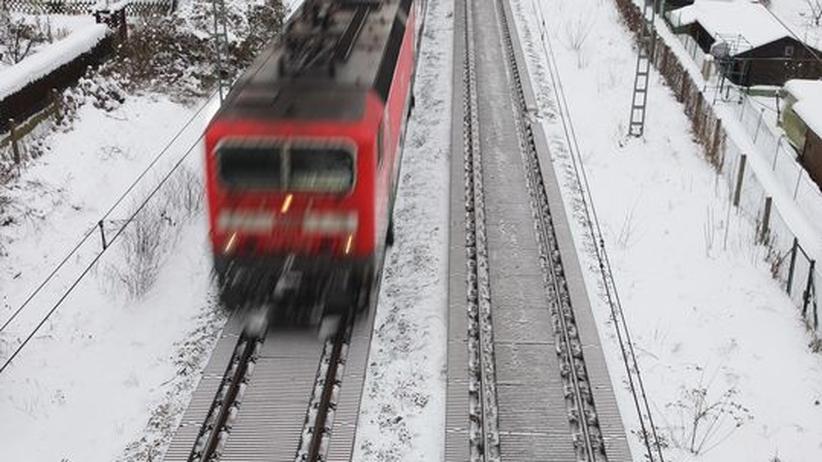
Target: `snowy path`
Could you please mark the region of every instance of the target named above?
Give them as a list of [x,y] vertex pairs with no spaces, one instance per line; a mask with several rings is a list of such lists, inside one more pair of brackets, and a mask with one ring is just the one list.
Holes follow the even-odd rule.
[[[567,205],[577,206],[577,188],[547,69],[546,50],[540,40],[539,19],[544,16],[576,129],[609,252],[657,422],[670,446],[667,454],[675,460],[721,461],[734,460],[767,460],[814,461],[822,457],[822,357],[807,350],[808,337],[790,300],[771,278],[761,248],[755,246],[747,223],[728,207],[728,193],[689,136],[689,123],[670,91],[653,78],[645,138],[637,140],[625,137],[635,58],[630,40],[611,1],[583,0],[577,2],[512,0],[545,128],[552,145],[558,175],[566,179],[563,185]],[[611,338],[610,370],[615,383],[622,382],[624,374],[604,302],[594,299],[602,336]],[[709,427],[709,420],[701,421],[695,435],[700,454],[689,453],[693,408],[703,395],[705,405],[721,403],[716,425]],[[620,395],[626,427],[635,431],[637,426],[628,393]],[[587,280],[591,293],[597,293],[596,265]],[[585,229],[577,225],[578,248],[585,248]]]

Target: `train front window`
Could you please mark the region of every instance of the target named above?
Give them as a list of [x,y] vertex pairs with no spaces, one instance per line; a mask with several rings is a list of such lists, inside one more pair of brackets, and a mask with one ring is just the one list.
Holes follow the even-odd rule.
[[346,192],[352,188],[354,180],[354,158],[348,150],[340,148],[308,147],[304,146],[292,146],[288,149],[289,171],[289,189],[304,191],[329,192],[335,193]]
[[222,180],[226,185],[232,188],[250,188],[279,189],[283,187],[284,176],[283,171],[283,159],[281,147],[276,145],[256,146],[229,145],[219,148],[217,158],[219,166],[219,173]]
[[230,189],[261,189],[329,193],[344,193],[351,190],[354,184],[355,166],[354,155],[350,149],[321,143],[293,142],[284,141],[267,144],[229,144],[219,147],[217,155],[218,169],[221,181]]

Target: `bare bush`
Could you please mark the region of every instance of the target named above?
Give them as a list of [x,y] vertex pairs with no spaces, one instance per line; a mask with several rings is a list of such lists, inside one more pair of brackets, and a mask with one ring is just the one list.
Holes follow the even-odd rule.
[[593,29],[594,23],[592,16],[579,16],[578,18],[571,20],[565,24],[565,35],[566,43],[569,49],[575,52],[577,59],[577,64],[579,68],[585,67],[586,63],[584,50],[584,46]]
[[136,299],[145,296],[156,282],[165,259],[175,246],[179,238],[183,225],[189,222],[202,210],[203,200],[203,181],[193,169],[181,165],[142,210],[136,213],[133,220],[125,225],[117,243],[120,261],[109,265],[104,273],[106,283],[121,287],[129,297]]
[[[171,16],[154,16],[142,18],[132,29],[127,42],[119,49],[116,64],[105,68],[113,73],[115,69],[120,75],[122,84],[132,89],[143,88],[170,93],[183,98],[202,96],[216,83],[218,75],[215,71],[216,61],[217,41],[214,37],[212,8],[210,1],[193,0]],[[243,2],[228,2],[225,11],[227,47],[227,56],[222,57],[222,72],[228,76],[236,75],[250,63],[263,46],[279,34],[285,19],[285,9],[281,0],[266,0],[260,4],[249,5]]]
[[818,26],[822,25],[822,0],[805,0],[808,10],[810,23],[814,26]]
[[710,258],[715,245],[717,228],[716,221],[712,207],[708,206],[706,210],[706,219],[703,225],[703,233],[706,257]]
[[12,65],[21,61],[32,53],[35,47],[39,44],[48,42],[51,35],[51,29],[49,20],[42,21],[38,16],[29,21],[22,17],[12,18],[8,9],[4,8],[0,10],[0,62]]
[[113,265],[109,266],[108,276],[123,287],[131,298],[139,298],[146,294],[156,281],[160,267],[169,247],[169,240],[168,223],[162,208],[150,203],[135,215],[134,219],[126,226],[121,235],[118,244],[122,261],[120,265]]
[[624,217],[617,239],[617,243],[621,248],[625,249],[629,248],[632,244],[637,225],[635,222],[635,212],[639,203],[638,199]]
[[678,424],[670,427],[670,434],[671,440],[676,447],[686,450],[695,455],[703,454],[713,449],[725,441],[740,427],[753,418],[749,410],[735,401],[737,390],[732,386],[717,396],[710,388],[712,384],[703,385],[701,377],[696,387],[688,388],[682,387],[680,399],[665,406],[678,412]]
[[182,166],[168,181],[165,186],[164,195],[167,207],[168,213],[173,213],[180,216],[184,219],[189,219],[193,217],[202,210],[203,200],[203,181],[201,175],[190,168],[186,166]]

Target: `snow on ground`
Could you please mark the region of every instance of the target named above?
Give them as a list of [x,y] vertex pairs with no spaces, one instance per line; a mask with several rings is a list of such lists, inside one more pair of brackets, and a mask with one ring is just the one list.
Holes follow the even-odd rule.
[[[713,101],[715,111],[722,120],[724,128],[728,135],[729,150],[748,153],[748,166],[757,182],[774,200],[775,207],[790,232],[798,238],[805,251],[816,259],[822,258],[822,248],[819,244],[822,233],[822,197],[817,186],[797,160],[794,149],[779,146],[783,130],[776,125],[775,100],[761,97],[752,98],[732,92],[733,96],[724,101],[718,94],[720,87],[719,76],[714,70],[707,82],[699,72],[705,56],[690,37],[680,35],[675,38],[663,21],[657,18],[657,31],[678,57],[685,68],[703,90],[706,98]],[[782,23],[790,27],[784,16],[776,15]],[[747,0],[730,0],[730,2],[747,3]],[[744,188],[743,195],[753,196],[749,192]],[[710,3],[725,3],[729,2],[711,1]],[[743,99],[741,103],[737,100],[737,96]]]
[[[547,68],[547,49],[540,40],[539,18],[544,18],[568,101],[615,275],[656,421],[669,445],[667,460],[720,461],[745,460],[822,461],[822,357],[807,350],[809,338],[791,301],[771,277],[761,249],[753,244],[752,225],[728,206],[728,190],[701,156],[701,148],[692,141],[683,107],[652,73],[646,133],[642,139],[627,138],[627,120],[636,55],[612,1],[512,0],[519,32],[523,40],[532,81],[538,95],[541,120],[550,140],[555,167],[563,183],[566,202],[579,214],[576,184]],[[593,300],[614,383],[624,383],[625,372],[609,319],[607,306],[600,300]],[[694,447],[702,445],[698,455],[689,451],[694,409],[700,402],[706,406],[719,403],[712,411],[719,419],[711,426],[712,417],[698,422]],[[637,430],[637,419],[627,391],[621,386],[617,393],[628,430]],[[586,277],[592,295],[598,293],[596,265]],[[575,222],[578,248],[585,248],[586,230]],[[639,441],[632,437],[634,453],[639,460]]]
[[[134,281],[134,256],[124,245],[125,238],[116,242],[0,377],[0,441],[9,460],[44,461],[117,461],[126,445],[144,433],[145,425],[159,403],[173,416],[184,408],[196,375],[223,320],[210,301],[210,263],[207,258],[206,225],[200,212],[187,213],[172,206],[160,217],[157,207],[146,213],[147,223],[160,223],[159,282],[137,301],[128,295],[128,281]],[[48,135],[42,142],[50,151],[23,169],[21,177],[7,186],[7,193],[14,200],[15,222],[2,228],[7,255],[1,257],[0,285],[4,299],[0,314],[2,324],[41,280],[120,195],[199,107],[185,106],[158,95],[130,96],[122,106],[108,113],[89,104],[82,106],[71,128]],[[0,335],[0,358],[3,362],[87,264],[100,247],[100,237],[95,233],[31,304]],[[194,152],[183,165],[192,172],[200,171],[201,149],[196,140],[216,106],[211,100],[127,199],[107,219],[108,239],[158,179],[192,145]],[[157,197],[167,201],[171,195],[161,190]]]
[[415,87],[416,105],[408,125],[397,201],[394,214],[396,239],[387,256],[376,316],[353,460],[366,462],[411,461],[443,461],[445,381],[447,330],[447,294],[448,198],[451,101],[452,25],[453,5],[451,1],[429,0]]

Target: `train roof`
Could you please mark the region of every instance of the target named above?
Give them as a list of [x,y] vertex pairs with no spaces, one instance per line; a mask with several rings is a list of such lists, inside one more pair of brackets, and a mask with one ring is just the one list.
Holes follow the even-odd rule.
[[355,120],[362,116],[366,93],[372,88],[384,101],[387,97],[399,53],[412,0],[307,0],[289,20],[281,37],[266,48],[239,79],[220,111],[221,117],[235,117]]

